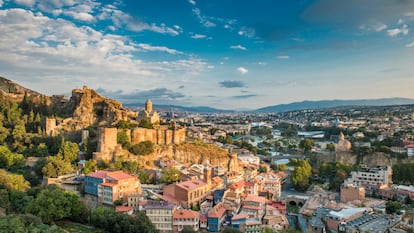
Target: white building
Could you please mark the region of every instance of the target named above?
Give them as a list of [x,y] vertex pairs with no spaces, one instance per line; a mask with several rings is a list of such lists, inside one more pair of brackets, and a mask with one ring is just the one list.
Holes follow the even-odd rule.
[[410,158],[410,156],[414,156],[414,145],[408,145],[407,148],[407,154]]
[[348,184],[353,185],[366,187],[368,187],[366,186],[379,188],[380,187],[384,188],[389,186],[392,182],[392,170],[390,166],[384,166],[370,167],[364,166],[358,171],[351,172],[351,177],[350,177],[344,181],[344,185],[347,186]]

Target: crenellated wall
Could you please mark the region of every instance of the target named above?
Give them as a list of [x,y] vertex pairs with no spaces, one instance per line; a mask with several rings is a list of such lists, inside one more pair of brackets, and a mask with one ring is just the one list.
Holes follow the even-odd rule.
[[179,144],[185,141],[185,135],[186,133],[184,128],[182,129],[178,129],[174,130],[170,129],[167,127],[159,127],[155,129],[138,128],[138,127],[131,130],[131,143],[132,145],[137,144],[144,141],[151,141],[153,144],[160,145]]
[[[168,145],[179,144],[185,141],[185,129],[179,129],[173,130],[166,127],[158,127],[155,129],[138,128],[138,127],[131,130],[126,130],[127,137],[130,139],[132,145],[138,144],[145,141],[151,141],[155,145]],[[98,161],[116,161],[119,156],[124,156],[124,159],[129,157],[129,152],[123,151],[121,147],[117,142],[117,138],[118,128],[100,128],[99,132],[98,139],[97,151],[93,153],[93,158]]]

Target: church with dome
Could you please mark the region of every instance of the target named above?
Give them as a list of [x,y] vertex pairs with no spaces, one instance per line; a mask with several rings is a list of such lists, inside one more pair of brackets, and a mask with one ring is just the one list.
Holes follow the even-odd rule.
[[339,140],[335,148],[335,151],[338,152],[350,152],[352,147],[351,142],[345,139],[345,137],[343,133],[341,132],[339,135]]
[[158,114],[153,108],[153,107],[152,103],[150,99],[147,99],[145,105],[145,109],[140,111],[138,114],[137,119],[137,121],[145,120],[152,124],[159,124],[160,120],[160,118]]

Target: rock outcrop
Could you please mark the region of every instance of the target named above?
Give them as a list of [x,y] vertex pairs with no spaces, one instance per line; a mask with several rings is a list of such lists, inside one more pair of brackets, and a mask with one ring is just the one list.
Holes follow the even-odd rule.
[[61,102],[58,108],[65,109],[69,112],[73,113],[72,117],[65,119],[61,126],[65,130],[79,130],[92,125],[103,126],[108,126],[120,120],[127,120],[135,117],[136,113],[123,108],[121,103],[119,102],[102,96],[95,91],[84,86],[83,89],[76,89],[72,91],[72,96],[68,102]]

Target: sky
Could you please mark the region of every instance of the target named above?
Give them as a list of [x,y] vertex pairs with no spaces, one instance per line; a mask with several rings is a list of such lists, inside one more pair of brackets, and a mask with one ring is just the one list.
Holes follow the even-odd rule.
[[414,98],[414,1],[410,0],[186,0],[104,0],[0,0],[0,75],[33,90],[49,95],[58,94],[70,94],[71,90],[85,85],[108,97],[127,103],[143,103],[149,97],[154,104],[169,104],[185,106],[208,106],[221,109],[250,109],[305,100],[364,99],[399,97]]

